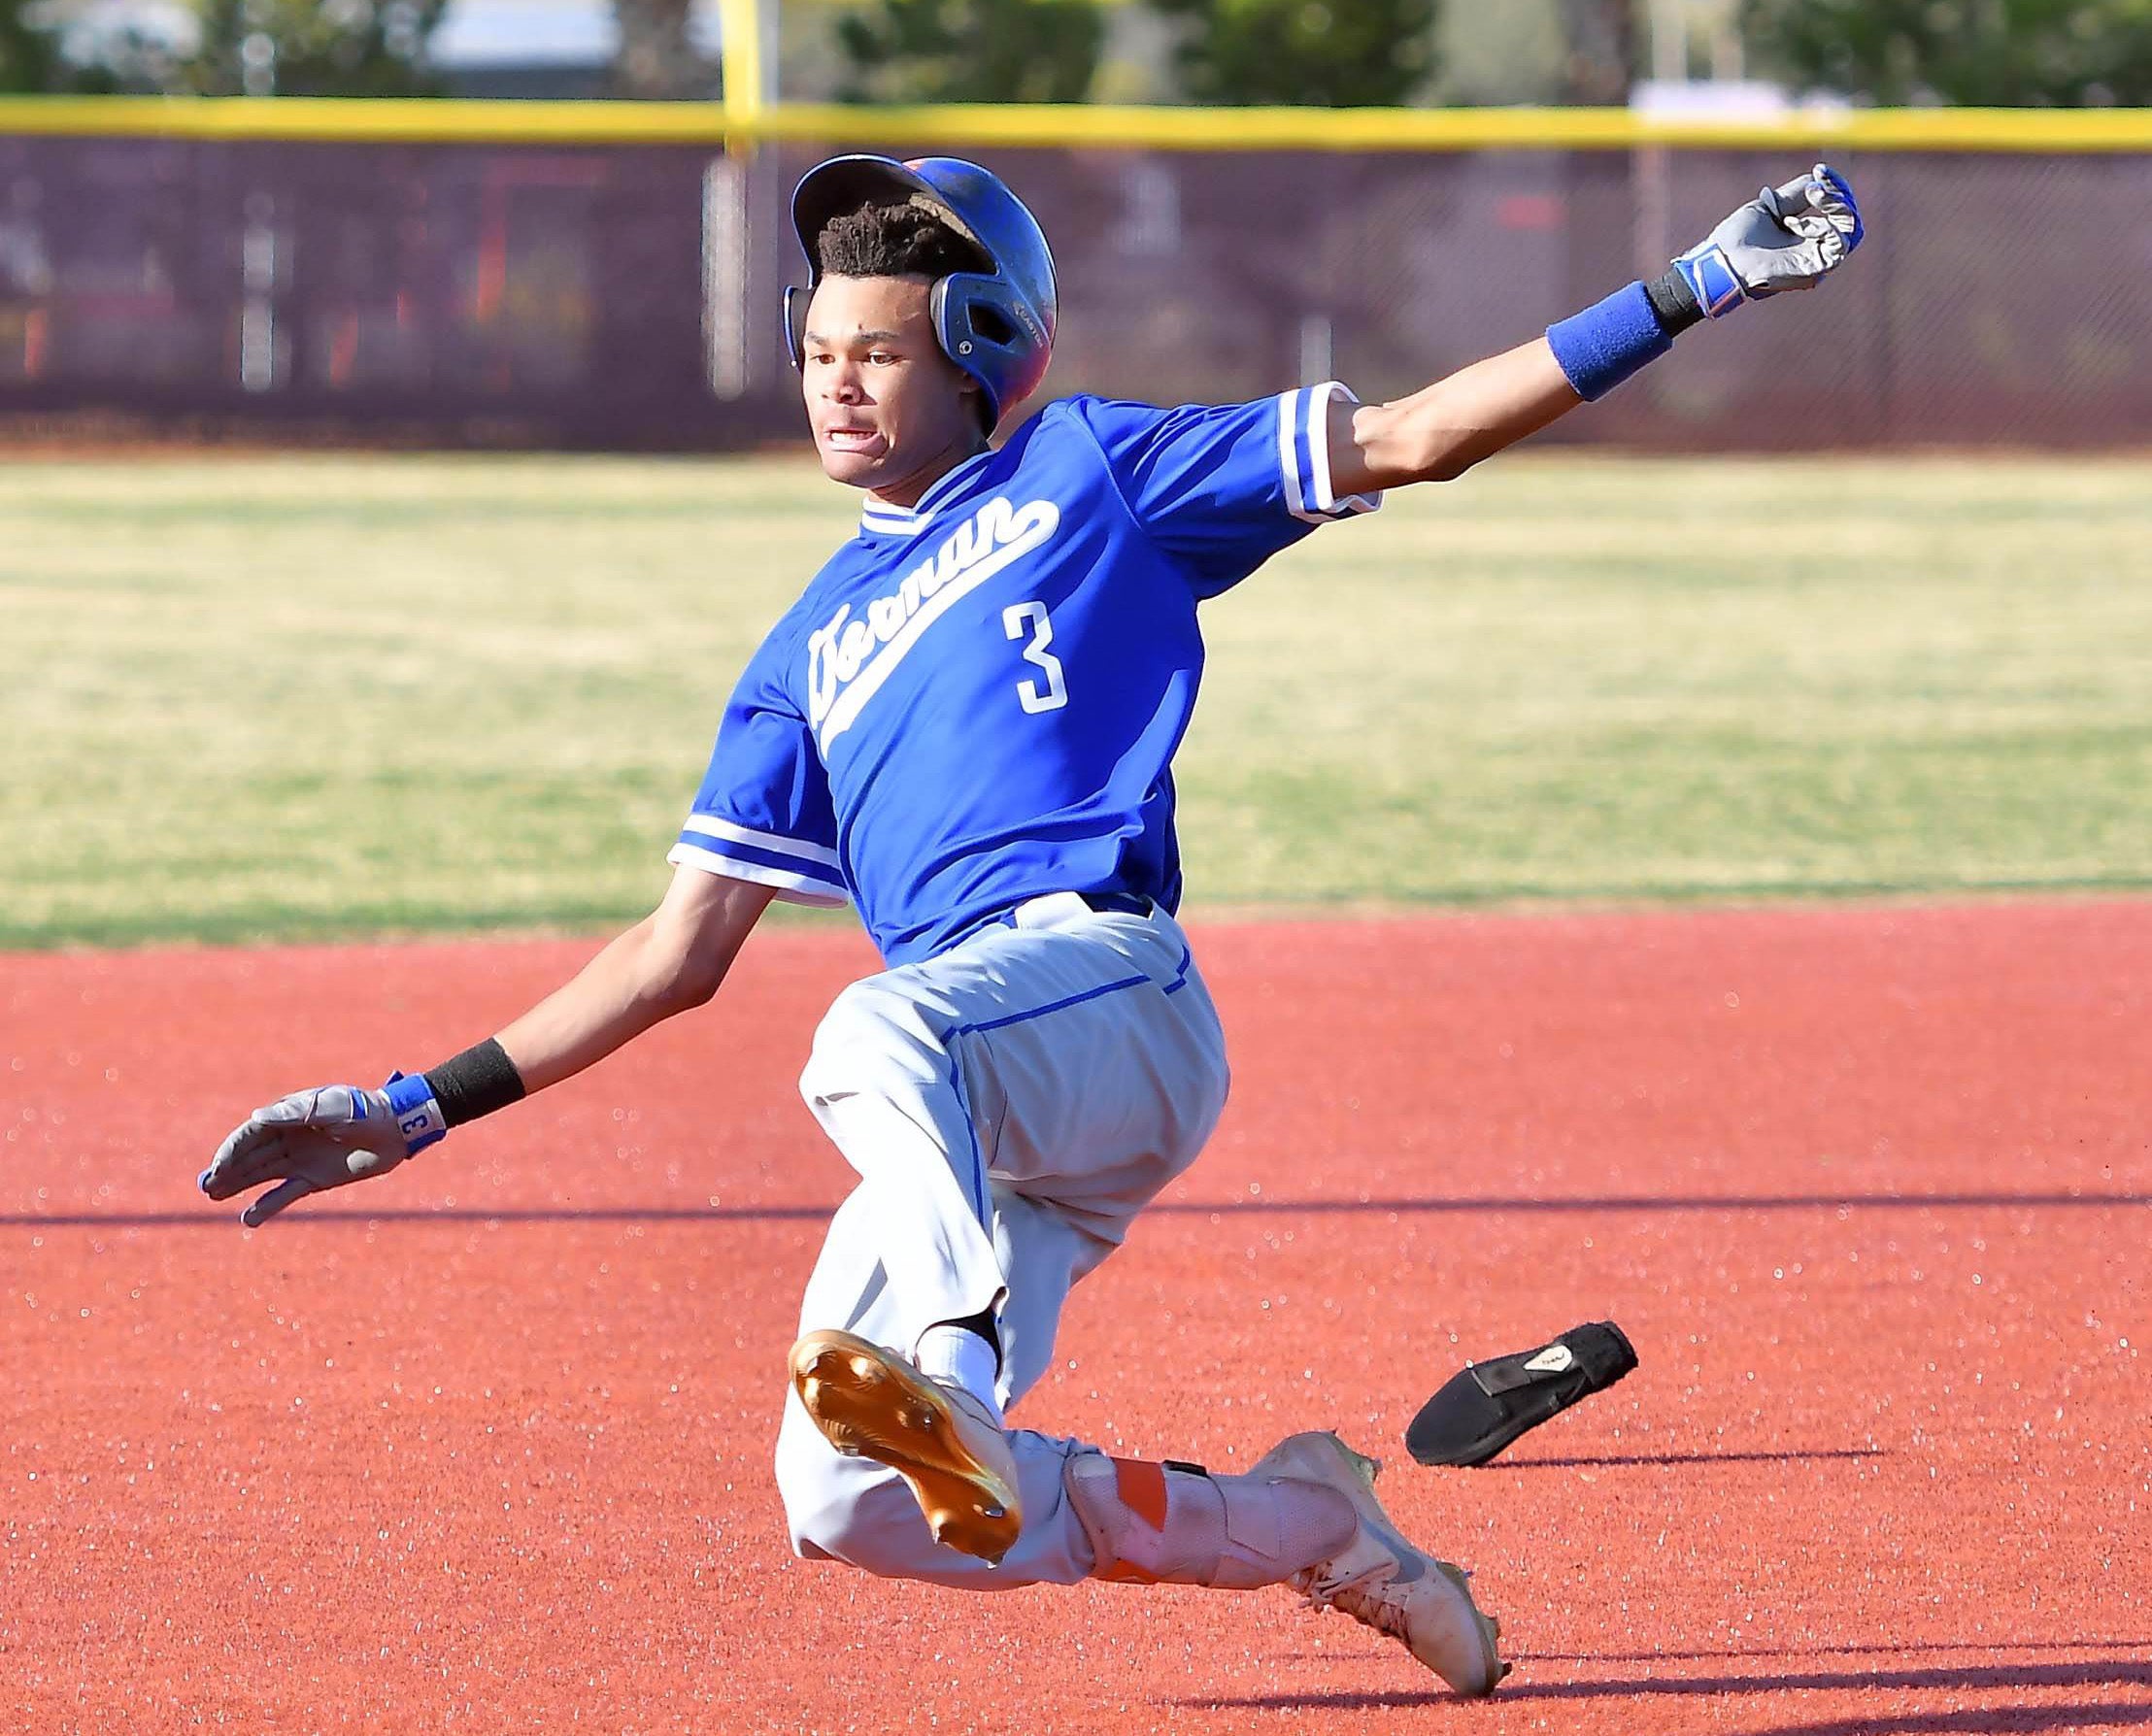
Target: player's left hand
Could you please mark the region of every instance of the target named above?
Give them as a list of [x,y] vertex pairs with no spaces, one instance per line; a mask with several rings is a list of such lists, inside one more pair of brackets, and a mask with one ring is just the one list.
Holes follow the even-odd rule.
[[1820,162],[1811,171],[1775,188],[1767,186],[1715,228],[1705,242],[1672,261],[1708,317],[1719,317],[1738,307],[1742,301],[1810,287],[1841,264],[1860,244],[1865,232],[1852,190],[1842,176]]
[[292,1093],[257,1110],[226,1137],[197,1184],[212,1200],[227,1200],[266,1182],[280,1183],[244,1208],[240,1221],[252,1229],[305,1195],[387,1173],[441,1134],[437,1127],[402,1125],[386,1092],[334,1084]]

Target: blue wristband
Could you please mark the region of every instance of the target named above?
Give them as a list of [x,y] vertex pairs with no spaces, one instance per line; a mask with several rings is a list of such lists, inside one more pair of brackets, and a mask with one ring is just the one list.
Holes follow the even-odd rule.
[[399,1071],[390,1075],[384,1092],[411,1155],[445,1138],[448,1129],[441,1109],[424,1075],[407,1077]]
[[1570,385],[1587,401],[1597,400],[1672,347],[1672,339],[1663,327],[1643,284],[1638,281],[1547,329],[1546,338]]

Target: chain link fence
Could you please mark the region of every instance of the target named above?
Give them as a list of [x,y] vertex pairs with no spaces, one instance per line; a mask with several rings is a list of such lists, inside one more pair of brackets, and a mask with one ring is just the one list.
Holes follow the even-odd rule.
[[[826,150],[794,142],[730,159],[707,146],[464,145],[0,137],[0,418],[19,428],[83,422],[165,435],[237,434],[374,443],[713,450],[782,436],[799,424],[778,340],[776,293],[797,261],[784,205],[795,176]],[[1062,280],[1061,339],[1047,391],[1224,402],[1335,374],[1365,397],[1395,395],[1528,336],[1688,246],[1757,186],[1806,165],[1780,152],[1657,148],[1394,152],[973,149],[1031,202],[1054,241]],[[1923,446],[2093,447],[2152,441],[2151,155],[1889,151],[1835,155],[1861,194],[1872,238],[1840,283],[1697,336],[1597,411],[1554,431],[1564,440],[1709,451]]]

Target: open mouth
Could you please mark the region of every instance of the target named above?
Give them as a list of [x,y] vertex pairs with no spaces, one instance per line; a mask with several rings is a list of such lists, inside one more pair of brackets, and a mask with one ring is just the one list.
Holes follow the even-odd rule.
[[879,430],[862,427],[825,427],[823,432],[824,445],[831,451],[873,454],[884,449],[885,443]]

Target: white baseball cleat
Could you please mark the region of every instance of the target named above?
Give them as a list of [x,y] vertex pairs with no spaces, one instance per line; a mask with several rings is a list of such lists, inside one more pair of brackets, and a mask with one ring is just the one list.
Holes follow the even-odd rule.
[[1497,1655],[1498,1622],[1476,1608],[1463,1571],[1416,1548],[1395,1527],[1373,1492],[1379,1463],[1349,1449],[1333,1432],[1318,1431],[1290,1436],[1254,1464],[1247,1475],[1295,1479],[1333,1488],[1352,1502],[1360,1522],[1352,1539],[1337,1555],[1294,1574],[1289,1583],[1316,1608],[1333,1607],[1403,1644],[1417,1660],[1437,1674],[1459,1694],[1475,1697],[1491,1694],[1511,1667]]
[[912,1489],[936,1542],[996,1565],[1014,1545],[1023,1526],[1016,1464],[1004,1432],[980,1401],[964,1389],[926,1377],[900,1354],[848,1332],[832,1329],[811,1332],[797,1341],[790,1354],[791,1379],[806,1412],[838,1453],[871,1458],[896,1471]]

